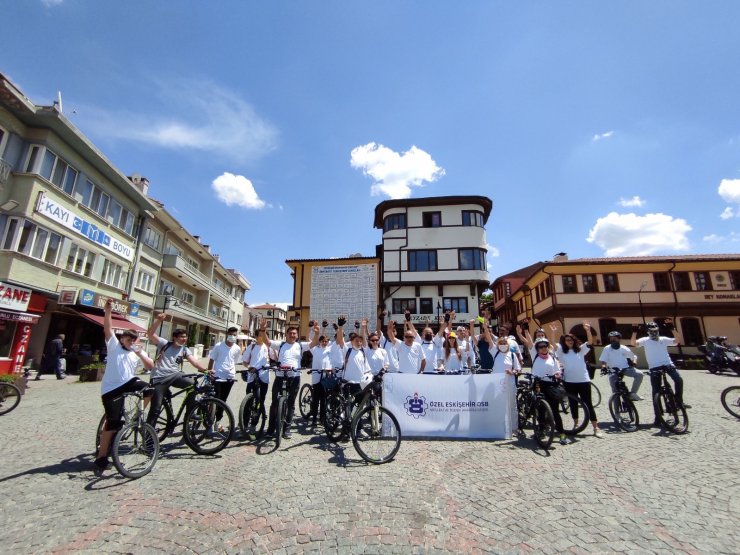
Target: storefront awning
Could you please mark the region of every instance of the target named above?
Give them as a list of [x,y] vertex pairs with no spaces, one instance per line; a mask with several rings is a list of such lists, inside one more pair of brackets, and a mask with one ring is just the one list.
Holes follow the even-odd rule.
[[[129,329],[135,330],[139,335],[142,338],[146,337],[146,330],[140,326],[123,317],[113,313],[112,316],[113,330],[115,334],[120,334]],[[78,314],[89,321],[102,326],[104,325],[104,316],[102,315],[75,310]]]

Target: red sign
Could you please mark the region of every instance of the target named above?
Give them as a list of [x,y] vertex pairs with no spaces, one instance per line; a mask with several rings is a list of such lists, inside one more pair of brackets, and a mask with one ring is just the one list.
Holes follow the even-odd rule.
[[17,325],[13,346],[12,365],[12,373],[20,373],[23,371],[23,367],[26,357],[27,351],[27,347],[31,337],[32,325],[28,324]]

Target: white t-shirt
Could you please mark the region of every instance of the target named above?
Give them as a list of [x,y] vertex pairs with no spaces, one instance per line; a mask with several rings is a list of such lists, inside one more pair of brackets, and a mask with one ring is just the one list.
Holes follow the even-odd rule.
[[560,370],[558,362],[553,355],[549,355],[546,360],[538,356],[533,359],[532,366],[532,375],[541,378],[549,379]]
[[418,335],[416,340],[421,347],[423,355],[426,361],[425,369],[425,373],[435,373],[438,365],[438,360],[444,356],[441,350],[444,340],[443,338],[436,334],[431,341],[420,340],[422,339]]
[[604,348],[599,358],[599,362],[605,362],[609,369],[616,367],[617,368],[624,369],[629,366],[628,359],[635,361],[637,358],[628,347],[621,345],[619,349],[614,349],[609,345]]
[[135,373],[139,362],[139,358],[137,354],[124,348],[113,334],[106,342],[107,350],[107,360],[103,378],[101,384],[101,394],[107,393],[123,385],[135,377]]
[[389,339],[385,337],[383,337],[380,342],[381,347],[387,352],[389,363],[390,364],[389,369],[390,372],[398,372],[399,365],[398,358],[398,353],[395,347]]
[[317,345],[311,349],[312,357],[312,370],[315,370],[311,374],[312,386],[320,383],[322,376],[321,370],[331,370],[333,367],[331,356],[332,349],[328,344],[325,348],[320,345]]
[[583,383],[590,382],[590,378],[586,362],[585,357],[590,351],[589,345],[585,343],[581,344],[578,354],[571,348],[566,354],[563,350],[562,347],[558,342],[557,347],[557,357],[563,366],[563,377],[565,382],[572,383]]
[[390,367],[389,355],[385,349],[381,348],[374,349],[366,348],[365,352],[367,356],[371,371],[376,376],[382,369]]
[[[461,348],[460,352],[460,358],[459,358],[455,349],[450,349],[450,353],[449,357],[445,359],[444,365],[446,372],[458,372],[462,369],[466,354]],[[444,348],[442,351],[442,356],[444,356]]]
[[302,353],[309,350],[309,343],[297,341],[291,344],[286,342],[272,340],[270,343],[271,347],[278,353],[278,362],[281,367],[287,366],[293,370],[275,372],[277,377],[296,377],[300,376],[301,361]]
[[230,346],[225,342],[220,342],[213,347],[210,353],[209,358],[215,362],[213,368],[216,380],[234,380],[236,376],[236,366],[241,360],[241,349],[236,343]]
[[668,353],[667,347],[676,345],[676,339],[662,336],[655,340],[648,337],[641,338],[636,341],[637,345],[643,347],[649,368],[654,368],[666,365],[671,366],[673,364]]
[[[254,343],[245,349],[242,360],[245,366],[258,369],[257,373],[261,381],[265,383],[269,383],[269,369],[267,367],[269,363],[268,354],[269,349],[266,344],[260,344]],[[254,373],[247,373],[248,383],[254,382]]]
[[420,344],[415,342],[410,346],[408,346],[403,342],[397,339],[395,342],[395,347],[397,351],[399,363],[398,372],[405,373],[418,373],[421,367],[421,362],[424,357]]
[[345,358],[346,362],[343,377],[348,383],[358,384],[362,382],[365,374],[371,373],[371,370],[365,348],[358,349],[345,345]]
[[334,341],[329,344],[331,349],[330,356],[332,368],[341,369],[344,363],[344,350]]
[[502,352],[497,350],[492,353],[494,358],[493,364],[492,373],[505,373],[507,369],[520,370],[519,360],[515,353],[510,350],[506,352]]

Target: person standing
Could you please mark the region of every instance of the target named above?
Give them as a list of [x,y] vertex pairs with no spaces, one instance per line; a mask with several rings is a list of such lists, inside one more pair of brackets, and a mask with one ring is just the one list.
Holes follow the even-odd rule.
[[[240,363],[242,354],[241,349],[237,343],[237,336],[239,329],[235,327],[230,327],[227,331],[226,341],[217,343],[211,351],[209,356],[208,371],[214,375],[215,397],[226,403],[231,389],[236,379],[236,365]],[[222,432],[224,431],[220,423],[223,413],[223,407],[217,407],[215,418],[214,431]]]
[[[333,371],[332,356],[331,358],[332,349],[326,336],[321,334],[318,322],[315,322],[313,330],[313,338],[309,345],[312,356],[311,377],[311,404],[310,411],[305,420],[312,420],[311,425],[315,426],[318,418],[322,423],[325,419],[326,407],[326,392],[322,382],[323,374],[331,375]],[[328,326],[323,326],[324,330]]]
[[564,432],[560,410],[560,399],[556,393],[557,384],[555,380],[560,379],[562,375],[559,363],[551,351],[549,341],[543,338],[534,340],[535,357],[532,360],[532,375],[540,379],[541,388],[550,407],[553,415],[557,432],[559,433],[561,445],[567,445],[568,442]]
[[[154,391],[150,406],[147,422],[154,427],[161,408],[163,399],[172,386],[182,390],[195,384],[194,378],[186,377],[182,371],[182,363],[185,359],[200,372],[207,372],[207,368],[198,361],[187,346],[187,333],[185,329],[175,329],[172,334],[172,340],[168,341],[157,334],[156,330],[168,316],[164,313],[155,314],[151,325],[147,331],[147,336],[150,342],[156,346],[157,352],[150,378],[150,384],[154,387]],[[186,399],[192,406],[192,400]]]
[[65,334],[59,334],[47,344],[43,354],[41,363],[37,374],[34,380],[40,380],[43,372],[47,373],[54,372],[58,380],[66,379],[66,375],[63,371],[62,366],[62,357],[64,353],[64,349],[63,342],[65,338]]
[[496,374],[503,375],[503,387],[509,406],[509,416],[511,423],[513,435],[519,435],[518,414],[516,397],[517,389],[515,378],[516,373],[522,369],[517,354],[511,350],[510,340],[502,334],[496,341],[496,351],[493,357],[492,370],[492,374]]
[[269,365],[270,361],[269,354],[269,349],[265,342],[265,337],[258,333],[257,338],[244,350],[242,358],[242,363],[249,371],[246,375],[247,384],[246,391],[247,395],[251,392],[259,396],[261,404],[264,408],[269,384]]
[[[137,332],[133,330],[124,330],[119,341],[113,330],[112,317],[112,302],[109,298],[104,305],[104,335],[106,340],[107,354],[107,360],[101,386],[102,403],[104,407],[106,421],[100,439],[100,446],[94,463],[96,473],[100,473],[108,467],[108,452],[115,434],[123,425],[124,393],[145,390],[149,385],[135,376],[139,360],[147,370],[153,368],[154,364],[141,347]],[[150,397],[146,395],[144,404],[148,403]]]
[[388,325],[388,334],[389,340],[398,353],[398,372],[403,373],[423,373],[427,361],[424,356],[420,344],[415,341],[415,332],[408,329],[404,331],[403,341],[397,340],[395,332],[395,323],[392,319]]
[[[637,393],[644,377],[643,373],[635,367],[637,356],[627,347],[621,344],[621,333],[617,331],[613,331],[608,334],[609,346],[605,346],[599,358],[602,367],[602,371],[613,368],[618,368],[624,370],[624,374],[633,378],[633,382],[630,395],[630,399],[634,401],[643,400]],[[613,373],[609,373],[609,380],[612,393],[616,393],[617,376]]]

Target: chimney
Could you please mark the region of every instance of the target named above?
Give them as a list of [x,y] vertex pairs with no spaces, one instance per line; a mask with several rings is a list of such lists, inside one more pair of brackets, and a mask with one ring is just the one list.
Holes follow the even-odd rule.
[[136,173],[129,177],[132,182],[142,193],[142,194],[146,196],[148,191],[149,181],[146,177],[144,177],[137,173]]
[[567,253],[563,252],[561,252],[554,255],[553,262],[564,262],[568,261],[568,257]]

